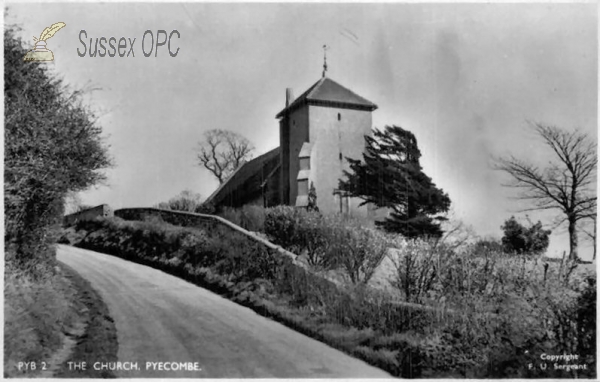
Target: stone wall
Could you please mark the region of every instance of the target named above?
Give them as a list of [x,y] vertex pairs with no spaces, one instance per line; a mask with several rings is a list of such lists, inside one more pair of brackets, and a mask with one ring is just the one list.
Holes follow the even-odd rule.
[[305,267],[306,265],[298,261],[296,255],[274,244],[263,238],[232,223],[225,219],[218,216],[178,211],[165,210],[154,208],[127,208],[114,211],[115,216],[125,220],[135,220],[142,221],[153,217],[158,218],[167,223],[180,226],[189,227],[201,227],[199,228],[213,227],[216,225],[224,226],[231,230],[236,231],[245,235],[251,239],[258,242],[291,258],[295,264]]
[[89,220],[93,219],[97,217],[108,217],[113,216],[113,211],[107,204],[103,204],[98,206],[90,208],[71,214],[64,216],[63,223],[65,226],[72,225],[82,220]]
[[[114,216],[118,217],[125,220],[135,220],[142,221],[154,217],[160,218],[165,222],[175,225],[190,227],[197,227],[205,225],[212,226],[218,225],[227,227],[232,230],[239,232],[254,240],[279,253],[290,258],[293,265],[303,269],[312,275],[315,275],[320,278],[340,286],[340,282],[324,274],[317,274],[310,270],[310,267],[304,258],[288,251],[277,245],[218,216],[177,211],[164,210],[155,208],[126,208],[114,211]],[[401,307],[423,311],[436,312],[441,320],[446,314],[453,314],[457,313],[450,309],[429,306],[401,301],[393,301],[392,304]]]

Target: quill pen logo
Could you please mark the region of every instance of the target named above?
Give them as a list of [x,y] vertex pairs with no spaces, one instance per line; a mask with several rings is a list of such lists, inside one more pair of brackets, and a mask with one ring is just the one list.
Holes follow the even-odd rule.
[[53,37],[55,33],[67,25],[63,22],[58,22],[49,27],[45,28],[38,39],[35,35],[34,38],[36,42],[34,49],[28,52],[25,56],[23,60],[26,61],[53,61],[54,57],[53,52],[46,47],[46,41],[52,37]]

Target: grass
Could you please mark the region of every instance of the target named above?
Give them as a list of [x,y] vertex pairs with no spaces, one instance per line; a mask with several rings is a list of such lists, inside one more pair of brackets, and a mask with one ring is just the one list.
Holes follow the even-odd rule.
[[[117,345],[116,330],[108,315],[108,310],[100,298],[90,285],[72,270],[61,264],[54,266],[47,266],[43,272],[37,272],[37,277],[32,276],[30,272],[18,269],[9,260],[5,263],[4,306],[4,378],[69,377],[112,377],[112,374],[103,374],[90,370],[83,374],[75,374],[68,370],[66,362],[70,360],[79,362],[87,360],[116,359]],[[76,326],[85,326],[85,331],[74,339],[75,345],[72,349],[64,347],[70,331]],[[35,362],[36,368],[20,366],[19,362]],[[63,350],[69,358],[61,359]]]
[[[4,313],[4,377],[34,377],[42,372],[41,362],[47,361],[62,344],[62,330],[75,322],[77,314],[72,308],[70,303],[76,296],[68,281],[55,271],[49,273],[43,278],[35,279],[26,272],[19,270],[7,263],[5,269],[5,275],[4,296],[5,300]],[[36,362],[36,370],[25,370],[23,366],[19,371],[19,362]]]

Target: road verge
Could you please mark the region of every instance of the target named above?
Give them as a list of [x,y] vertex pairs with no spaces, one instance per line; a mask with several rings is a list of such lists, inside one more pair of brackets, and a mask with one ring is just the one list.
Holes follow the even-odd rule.
[[36,278],[7,264],[5,271],[5,286],[4,291],[5,301],[4,378],[109,378],[114,376],[109,372],[70,370],[68,362],[116,360],[117,346],[116,329],[109,316],[107,307],[88,282],[66,265],[59,263]]

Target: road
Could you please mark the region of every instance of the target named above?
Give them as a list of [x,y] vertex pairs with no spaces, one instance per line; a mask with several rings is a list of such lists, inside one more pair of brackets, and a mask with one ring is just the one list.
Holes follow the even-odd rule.
[[[116,257],[67,246],[58,246],[58,260],[70,266],[90,282],[103,298],[115,323],[119,342],[118,359],[129,368],[136,362],[139,370],[115,371],[117,377],[132,378],[148,377],[155,378],[391,378],[389,374],[275,322],[207,290],[152,268],[123,260]],[[146,368],[146,362],[194,362],[202,370],[194,371],[157,370],[158,366]]]

